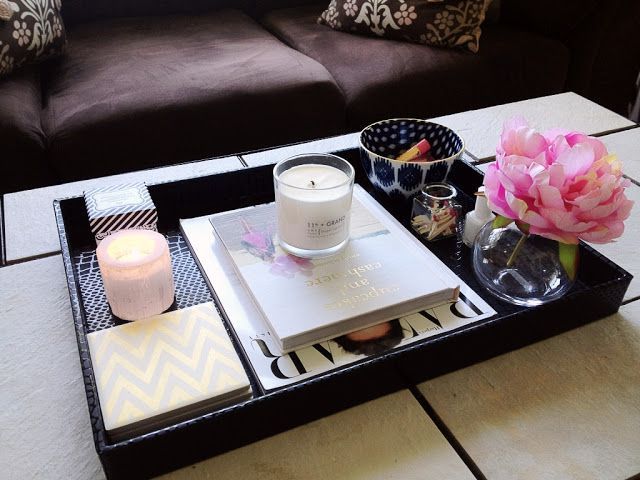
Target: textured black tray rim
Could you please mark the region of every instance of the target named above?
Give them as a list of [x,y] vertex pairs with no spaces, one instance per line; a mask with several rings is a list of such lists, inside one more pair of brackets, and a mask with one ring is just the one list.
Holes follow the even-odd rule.
[[[257,440],[309,421],[397,390],[486,358],[511,350],[594,320],[589,318],[574,321],[541,335],[519,339],[512,343],[496,350],[487,351],[486,355],[476,353],[471,362],[464,360],[458,365],[452,365],[416,371],[416,360],[425,357],[425,351],[483,332],[491,332],[493,328],[514,317],[523,317],[522,313],[500,315],[399,348],[379,356],[362,360],[350,365],[342,366],[304,381],[298,382],[249,400],[151,433],[114,443],[108,442],[101,422],[92,421],[95,445],[108,477],[125,477],[129,475],[124,467],[127,459],[118,459],[120,453],[131,449],[134,456],[136,448],[149,443],[150,439],[169,438],[167,442],[160,442],[159,447],[167,447],[176,442],[170,438],[173,433],[187,432],[201,425],[205,430],[231,418],[241,422],[243,417],[255,417],[257,412],[278,409],[286,405],[295,404],[297,392],[337,387],[344,384],[353,383],[365,389],[358,395],[319,407],[314,412],[298,413],[264,426],[258,431],[254,430],[247,435],[241,435],[225,445],[214,445],[203,453],[199,451],[192,456],[184,456],[166,464],[137,471],[136,475],[154,475]],[[83,305],[66,231],[61,202],[75,198],[55,200],[54,206],[75,327],[89,410],[92,418],[99,406],[86,336]],[[631,275],[587,245],[581,245],[606,263],[618,276],[610,278],[599,286],[604,289],[623,286],[625,290],[631,279]],[[366,388],[366,379],[373,374],[378,376],[375,388]],[[478,291],[495,308],[495,301],[482,292]],[[465,163],[465,167],[481,174],[475,167]],[[197,178],[204,179],[230,173],[223,173]],[[607,312],[612,314],[623,300],[621,296],[614,310]],[[247,172],[265,167],[254,167],[242,170]],[[229,330],[230,334],[238,344],[235,332]],[[223,308],[219,308],[223,316],[227,320]],[[220,306],[217,296],[212,292],[216,302]],[[185,182],[162,182],[168,184]],[[537,309],[532,309],[534,316]]]

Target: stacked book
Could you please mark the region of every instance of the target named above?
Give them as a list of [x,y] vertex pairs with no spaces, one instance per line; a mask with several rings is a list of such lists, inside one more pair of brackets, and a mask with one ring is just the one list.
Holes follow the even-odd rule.
[[90,333],[87,337],[105,429],[113,441],[117,441],[154,430],[251,397],[252,390],[243,366],[213,304],[210,302]]
[[280,349],[284,353],[445,303],[456,301],[459,291],[459,281],[433,261],[429,255],[408,237],[406,231],[390,223],[383,223],[380,211],[367,208],[361,200],[367,193],[357,188],[352,204],[350,242],[344,250],[333,256],[321,259],[304,259],[290,255],[278,246],[274,228],[275,204],[267,204],[214,215],[210,219],[217,235],[224,245],[237,273],[262,315]]

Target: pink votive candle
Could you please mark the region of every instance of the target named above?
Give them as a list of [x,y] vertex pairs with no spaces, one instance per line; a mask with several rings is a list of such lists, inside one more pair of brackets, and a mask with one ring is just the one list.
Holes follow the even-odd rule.
[[163,235],[154,231],[144,230],[122,230],[108,236],[98,245],[96,253],[107,299],[113,314],[124,320],[136,320],[162,313],[170,307],[174,300],[174,284],[168,243]]

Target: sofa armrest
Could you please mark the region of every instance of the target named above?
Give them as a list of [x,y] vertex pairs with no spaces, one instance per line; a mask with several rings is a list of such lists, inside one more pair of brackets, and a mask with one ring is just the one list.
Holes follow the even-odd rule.
[[45,161],[46,138],[41,123],[42,102],[40,71],[38,65],[32,65],[19,69],[0,81],[0,194],[51,183],[51,172]]
[[640,30],[640,1],[636,0],[621,2],[623,6],[614,12],[610,25],[603,34],[592,65],[591,77],[586,95],[601,104],[625,116],[630,116],[637,93],[636,82],[640,73],[640,42],[637,35]]
[[563,40],[568,39],[573,33],[577,29],[596,12],[617,1],[600,0],[501,0],[501,22],[530,30]]
[[534,31],[560,40],[570,49],[571,57],[565,89],[581,94],[623,115],[628,115],[628,106],[634,91],[634,83],[640,68],[640,42],[635,41],[640,22],[640,1],[632,0],[501,0],[501,22],[516,27]]

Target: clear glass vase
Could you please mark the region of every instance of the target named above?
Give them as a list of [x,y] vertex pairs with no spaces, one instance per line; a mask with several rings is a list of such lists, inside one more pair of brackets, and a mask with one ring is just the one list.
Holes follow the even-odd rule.
[[573,282],[560,262],[558,242],[534,235],[524,235],[513,222],[504,228],[493,228],[491,221],[479,231],[473,246],[473,270],[480,284],[496,297],[516,305],[537,306],[559,298],[571,288]]

